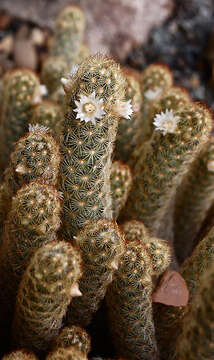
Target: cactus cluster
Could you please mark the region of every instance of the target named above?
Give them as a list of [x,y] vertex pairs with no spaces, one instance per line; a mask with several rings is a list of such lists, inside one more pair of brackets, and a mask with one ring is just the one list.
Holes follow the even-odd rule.
[[[50,360],[84,360],[91,359],[162,360],[211,359],[213,355],[213,290],[214,226],[202,240],[199,236],[201,226],[214,202],[214,158],[211,111],[204,105],[193,101],[186,90],[174,85],[172,73],[164,64],[151,64],[140,73],[122,67],[115,60],[100,54],[91,56],[84,42],[85,14],[77,5],[70,5],[59,12],[48,52],[38,75],[27,69],[15,69],[5,73],[1,80],[0,167],[1,173],[0,196],[0,356],[5,360],[45,359]],[[170,292],[163,280],[169,272],[164,273],[169,266],[177,266],[177,274],[188,287],[190,303],[181,306],[169,305]],[[103,353],[97,347],[105,341]],[[167,300],[157,294],[166,292]]]

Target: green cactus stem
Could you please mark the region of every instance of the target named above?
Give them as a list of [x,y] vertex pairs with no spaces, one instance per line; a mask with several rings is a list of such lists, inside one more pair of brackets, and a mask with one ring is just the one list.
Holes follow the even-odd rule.
[[136,165],[135,170],[135,175],[133,180],[133,184],[124,213],[123,218],[130,219],[130,218],[140,220],[146,225],[154,236],[158,236],[162,220],[169,206],[171,200],[174,196],[175,192],[190,164],[194,159],[198,151],[202,149],[207,140],[211,130],[211,114],[204,106],[193,103],[175,113],[171,110],[159,115],[155,122],[157,131],[155,131],[151,140],[145,144],[145,151],[143,156]]
[[33,110],[31,121],[31,125],[38,125],[43,127],[47,127],[51,130],[54,137],[57,138],[60,130],[60,122],[63,117],[63,113],[60,105],[55,102],[51,101],[44,101],[41,103],[36,105]]
[[124,78],[120,70],[119,65],[112,60],[101,56],[95,56],[86,60],[79,68],[73,76],[63,79],[67,102],[67,107],[65,119],[61,123],[62,132],[61,139],[61,151],[62,157],[59,180],[59,187],[64,195],[64,204],[62,217],[63,229],[63,236],[71,241],[76,232],[91,221],[103,218],[112,218],[112,213],[109,204],[111,200],[110,191],[110,179],[111,158],[118,122],[118,118],[117,111],[120,104],[125,105],[122,101],[124,94]]
[[56,239],[56,231],[58,230],[60,223],[61,200],[56,189],[49,185],[32,182],[28,185],[24,185],[12,200],[11,209],[6,220],[3,236],[3,242],[0,253],[0,275],[0,286],[5,290],[0,293],[0,307],[1,317],[0,326],[4,331],[5,334],[11,323],[15,299],[21,277],[31,257],[37,249],[44,244]]
[[126,248],[121,263],[113,281],[110,285],[108,289],[106,298],[108,311],[109,325],[115,347],[118,354],[131,360],[150,359],[156,359],[157,355],[157,349],[155,337],[155,332],[152,315],[152,302],[151,298],[152,292],[152,269],[151,258],[144,246],[137,241],[134,241],[126,244]]
[[91,348],[91,341],[89,336],[87,332],[82,328],[78,326],[73,325],[73,326],[63,328],[56,340],[54,345],[54,349],[63,348],[75,347],[78,350],[87,355],[90,352]]
[[132,174],[130,169],[129,166],[119,161],[116,161],[112,163],[110,179],[111,189],[112,203],[113,219],[117,219],[121,210],[124,206],[128,197],[132,184]]
[[138,160],[142,155],[144,151],[145,145],[145,141],[150,139],[155,129],[153,122],[156,114],[160,114],[161,112],[165,112],[166,110],[170,110],[177,111],[183,107],[186,103],[190,101],[190,97],[187,91],[181,87],[175,86],[171,86],[164,91],[160,93],[160,95],[155,98],[151,104],[148,112],[146,121],[147,129],[144,128],[140,137],[138,143],[133,152],[130,159],[129,163],[134,169],[134,167]]
[[124,239],[116,223],[104,219],[88,224],[75,238],[75,245],[80,249],[83,261],[83,274],[79,283],[82,296],[73,300],[69,307],[67,315],[67,320],[69,324],[74,324],[86,327],[91,321],[94,314],[97,310],[101,301],[104,297],[108,286],[111,283],[113,275],[117,267],[124,249]]
[[167,269],[170,264],[171,258],[171,250],[167,242],[161,239],[151,237],[148,231],[142,222],[133,220],[128,221],[121,225],[121,228],[125,235],[126,242],[138,241],[142,245],[143,245],[149,254],[151,258],[153,271],[153,275],[159,276],[161,274]]
[[[214,228],[212,228],[208,234],[197,246],[190,257],[184,262],[180,269],[180,273],[186,282],[189,292],[189,305],[185,307],[179,307],[159,305],[156,308],[155,314],[156,334],[162,360],[171,360],[173,354],[175,350],[175,343],[181,332],[182,322],[188,312],[194,297],[197,296],[198,290],[203,277],[214,261],[214,249],[213,245],[214,239]],[[169,337],[173,332],[173,339],[169,342]]]
[[38,180],[51,185],[56,185],[60,160],[59,146],[52,136],[49,130],[46,128],[38,126],[30,126],[30,131],[19,140],[15,146],[14,150],[11,155],[9,164],[4,173],[3,181],[0,187],[0,226],[1,236],[2,238],[3,225],[11,206],[11,202],[12,198],[23,185],[33,180]]
[[69,66],[76,64],[76,59],[80,50],[83,41],[83,37],[85,26],[85,18],[84,13],[80,7],[73,5],[69,5],[64,8],[59,14],[57,18],[56,23],[54,34],[51,44],[50,49],[50,56],[63,56]]
[[214,140],[211,136],[211,138],[204,148],[200,153],[192,165],[186,177],[182,183],[176,196],[174,220],[174,244],[178,260],[181,263],[191,254],[193,247],[194,240],[206,216],[209,209],[213,203],[214,199]]
[[214,268],[212,263],[211,268],[205,272],[204,276],[200,284],[199,288],[192,301],[191,307],[189,312],[183,320],[182,325],[182,331],[177,341],[174,358],[178,360],[190,360],[201,359],[212,360],[214,355],[213,343],[214,331],[214,291],[213,293],[214,285]]
[[38,359],[33,353],[26,350],[15,350],[17,351],[12,351],[12,352],[4,356],[3,356],[2,360],[38,360]]
[[86,355],[74,347],[70,346],[72,347],[66,348],[60,348],[56,350],[49,354],[46,358],[46,360],[86,360],[88,359]]
[[140,109],[142,104],[142,98],[141,94],[140,83],[136,74],[128,70],[125,70],[126,80],[127,85],[126,86],[125,99],[132,104],[133,113],[130,118],[126,118],[122,117],[119,120],[118,130],[116,140],[115,147],[115,151],[116,159],[126,162],[129,160],[132,153],[138,141],[138,139],[141,135],[142,122]]
[[142,106],[142,125],[143,127],[142,136],[144,138],[140,139],[144,141],[148,140],[151,135],[149,114],[154,103],[160,96],[165,91],[173,85],[173,77],[171,72],[169,68],[163,64],[155,63],[146,67],[143,71],[141,75],[141,91],[143,99]]
[[69,67],[67,63],[63,57],[61,56],[49,56],[44,62],[42,67],[41,76],[42,81],[46,86],[48,90],[49,96],[50,99],[62,104],[64,103],[64,91],[62,87],[61,80],[61,78],[65,76],[69,71]]
[[36,353],[47,349],[58,333],[62,325],[62,321],[72,297],[80,295],[77,284],[81,275],[81,262],[79,252],[68,243],[61,241],[46,244],[36,251],[34,255],[31,259],[30,263],[24,274],[18,291],[13,329],[13,333],[14,345],[27,347]]
[[39,78],[31,70],[23,69],[16,69],[5,75],[6,78],[4,82],[3,98],[2,107],[0,133],[0,151],[1,149],[0,166],[1,170],[4,170],[8,163],[10,153],[13,151],[14,143],[27,131],[29,122],[30,122],[32,112],[32,108],[35,102],[40,101],[37,99],[41,99]]

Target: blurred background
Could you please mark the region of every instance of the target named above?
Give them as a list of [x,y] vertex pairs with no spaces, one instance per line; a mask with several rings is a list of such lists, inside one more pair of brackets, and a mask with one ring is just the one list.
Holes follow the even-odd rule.
[[85,10],[87,25],[85,40],[92,54],[99,52],[112,55],[122,63],[140,70],[150,63],[155,62],[163,62],[169,65],[173,71],[176,82],[189,90],[193,98],[200,100],[205,100],[214,110],[214,0],[78,0],[74,1],[62,0],[0,0],[0,76],[5,70],[19,66],[32,68],[36,71],[40,71],[41,65],[47,54],[48,44],[52,33],[57,13],[67,4],[78,4]]

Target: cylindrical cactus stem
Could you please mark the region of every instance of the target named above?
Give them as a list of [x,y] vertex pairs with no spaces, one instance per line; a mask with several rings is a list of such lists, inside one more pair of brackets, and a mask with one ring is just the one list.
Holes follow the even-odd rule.
[[211,130],[211,114],[204,106],[192,103],[181,110],[171,114],[161,113],[155,123],[156,129],[151,140],[146,143],[143,157],[138,160],[135,169],[135,175],[133,180],[133,184],[124,213],[124,218],[141,220],[149,229],[154,236],[158,236],[158,232],[162,221],[171,200],[174,196],[175,192],[190,164],[207,141]]
[[122,101],[124,94],[124,78],[121,72],[119,65],[112,60],[101,56],[95,56],[88,59],[80,66],[75,74],[67,79],[63,79],[67,102],[66,115],[64,121],[61,122],[62,133],[61,138],[61,151],[62,157],[59,180],[59,187],[64,195],[64,203],[62,219],[63,227],[63,236],[71,241],[74,234],[89,222],[95,220],[105,217],[112,218],[111,213],[106,205],[110,197],[110,179],[111,158],[118,122],[118,110],[127,103]]
[[3,356],[2,360],[38,360],[38,359],[33,353],[26,350],[15,350],[17,351],[12,351],[12,352],[4,356]]
[[62,325],[62,321],[72,297],[81,295],[78,289],[78,284],[81,274],[81,259],[78,251],[69,244],[63,241],[54,241],[39,248],[31,259],[30,263],[25,272],[19,287],[16,303],[16,308],[13,326],[13,337],[15,346],[22,346],[38,353],[47,349],[52,341],[56,338]]
[[68,5],[60,12],[57,18],[56,23],[54,34],[50,48],[50,56],[63,56],[69,66],[74,65],[82,44],[84,31],[85,27],[85,16],[83,10],[79,7],[75,5]]
[[160,94],[152,103],[148,112],[146,121],[147,125],[146,131],[142,130],[142,135],[139,139],[138,143],[133,152],[129,163],[133,168],[144,152],[145,144],[145,140],[149,140],[152,136],[155,129],[155,126],[153,122],[156,115],[162,112],[171,111],[169,110],[177,111],[183,107],[190,99],[188,92],[184,89],[180,87],[176,86],[172,86],[167,89]]
[[[155,312],[156,334],[159,345],[161,359],[166,360],[171,360],[173,354],[175,350],[175,343],[181,332],[182,321],[185,315],[187,314],[192,302],[194,295],[197,295],[201,280],[206,272],[214,262],[214,249],[213,245],[214,241],[214,226],[208,234],[197,246],[190,257],[184,262],[180,269],[180,273],[186,282],[189,292],[189,306],[183,307],[165,306],[160,304]],[[169,345],[169,337],[172,332],[173,334],[173,341],[172,339]]]
[[82,294],[81,298],[74,299],[68,309],[67,318],[69,324],[78,324],[84,327],[90,323],[94,314],[97,310],[101,301],[104,297],[108,286],[111,283],[113,274],[118,267],[119,262],[124,249],[124,239],[116,223],[104,219],[88,224],[75,238],[75,244],[80,249],[83,261],[83,275],[79,282],[80,290]]
[[214,267],[212,263],[211,268],[205,272],[204,276],[201,280],[199,288],[193,299],[189,313],[187,314],[182,323],[182,332],[177,340],[174,359],[181,360],[190,360],[201,359],[212,360],[214,355],[213,343],[214,331]]
[[193,249],[193,242],[206,216],[209,209],[213,203],[214,199],[214,139],[212,136],[204,148],[200,153],[192,165],[185,179],[181,184],[176,197],[174,219],[174,244],[178,260],[181,263],[190,255]]
[[30,126],[30,131],[16,143],[14,150],[11,154],[9,164],[4,173],[3,181],[0,187],[0,231],[2,235],[4,222],[10,209],[12,197],[16,194],[17,190],[27,183],[33,180],[39,180],[44,183],[52,185],[56,185],[60,161],[59,145],[54,139],[48,129],[41,126]]
[[54,345],[54,349],[63,348],[75,347],[78,350],[87,355],[90,352],[91,348],[91,341],[89,336],[87,332],[82,328],[78,326],[73,325],[73,326],[63,328],[59,335],[56,339]]
[[152,268],[151,257],[145,247],[137,241],[134,241],[126,244],[125,252],[118,270],[115,275],[115,278],[108,288],[106,299],[107,304],[110,330],[115,347],[118,354],[131,360],[150,359],[156,359],[157,353],[157,349],[155,337],[155,332],[152,315],[152,275],[153,271]]
[[47,360],[88,360],[86,354],[78,350],[75,346],[70,346],[72,347],[64,348],[59,348],[54,351],[47,356],[46,359]]
[[86,44],[84,43],[83,43],[80,48],[77,59],[76,63],[79,64],[81,64],[84,60],[90,56],[90,51]]
[[61,104],[64,102],[64,91],[62,87],[61,80],[69,71],[70,70],[69,66],[66,61],[62,56],[49,56],[44,62],[42,68],[41,74],[41,78],[43,82],[46,86],[48,90],[49,96],[49,98],[56,101]]
[[117,219],[121,210],[124,206],[128,197],[132,184],[132,174],[130,169],[129,166],[119,161],[114,161],[111,167],[110,183],[111,185],[112,206],[113,218]]
[[1,288],[5,288],[0,294],[0,306],[1,316],[0,327],[6,330],[10,326],[12,318],[15,299],[20,280],[25,269],[36,249],[44,244],[53,240],[56,238],[56,233],[60,224],[60,219],[61,201],[57,191],[53,186],[32,182],[28,185],[23,186],[12,200],[11,209],[8,215],[3,235],[3,243],[0,254],[0,262],[1,266],[0,271],[1,276],[0,280]]
[[5,75],[6,77],[4,82],[3,99],[1,116],[0,137],[0,151],[1,149],[0,166],[2,171],[7,165],[10,153],[11,153],[14,147],[14,143],[27,131],[29,122],[32,114],[32,108],[40,95],[40,85],[39,80],[35,73],[30,70],[24,69],[16,69]]
[[169,68],[163,64],[155,63],[146,67],[143,71],[141,77],[141,90],[143,99],[142,106],[142,122],[143,132],[142,130],[143,141],[148,140],[151,135],[149,113],[154,103],[157,99],[162,93],[173,85],[173,77],[171,72]]
[[126,162],[130,159],[132,153],[137,143],[139,137],[141,137],[142,129],[141,131],[142,125],[141,113],[140,111],[142,103],[142,99],[140,85],[139,81],[136,74],[131,72],[132,71],[125,71],[126,77],[126,88],[125,97],[126,101],[130,102],[132,106],[133,112],[131,118],[127,118],[121,117],[119,120],[118,130],[116,140],[115,147],[115,151],[116,159]]
[[44,101],[41,103],[36,105],[33,110],[32,115],[31,122],[30,120],[31,125],[35,126],[36,125],[43,127],[47,127],[52,130],[52,134],[56,139],[59,135],[60,123],[63,117],[63,114],[62,109],[60,105],[53,101]]
[[165,271],[170,264],[171,256],[171,250],[167,242],[161,239],[151,237],[148,231],[142,222],[134,220],[130,220],[132,221],[128,221],[121,225],[121,228],[124,233],[127,242],[138,241],[142,245],[143,245],[149,254],[151,258],[152,267],[153,271],[153,275],[158,276]]

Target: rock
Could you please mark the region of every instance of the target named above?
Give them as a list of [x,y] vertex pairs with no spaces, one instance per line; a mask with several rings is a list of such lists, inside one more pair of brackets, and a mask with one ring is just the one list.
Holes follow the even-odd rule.
[[13,43],[14,43],[12,35],[8,35],[1,40],[0,41],[0,52],[3,52],[9,55],[12,52],[13,48]]
[[36,50],[32,41],[30,37],[29,36],[29,29],[24,24],[19,30],[16,35],[14,45],[14,58],[16,66],[21,67],[26,67],[36,71],[38,63],[38,58]]
[[8,28],[12,20],[12,18],[9,14],[2,12],[0,12],[0,30],[4,30]]
[[181,306],[186,306],[188,302],[189,296],[189,292],[185,281],[181,275],[177,272],[173,270],[169,270],[165,272],[161,278],[159,283],[152,296],[152,301],[155,302],[161,303],[167,305],[176,306],[180,307]]
[[[117,57],[121,60],[128,54],[132,46],[145,42],[152,27],[161,23],[170,15],[173,7],[173,0],[158,0],[154,1],[148,0],[107,0],[103,1],[97,0],[76,0],[71,3],[78,3],[85,11],[87,20],[86,41],[92,53],[94,53],[98,51],[111,54]],[[28,21],[32,21],[41,26],[45,27],[47,26],[53,28],[54,26],[56,15],[63,6],[70,4],[70,0],[31,0],[30,5],[28,0],[1,0],[1,8],[12,14]]]

